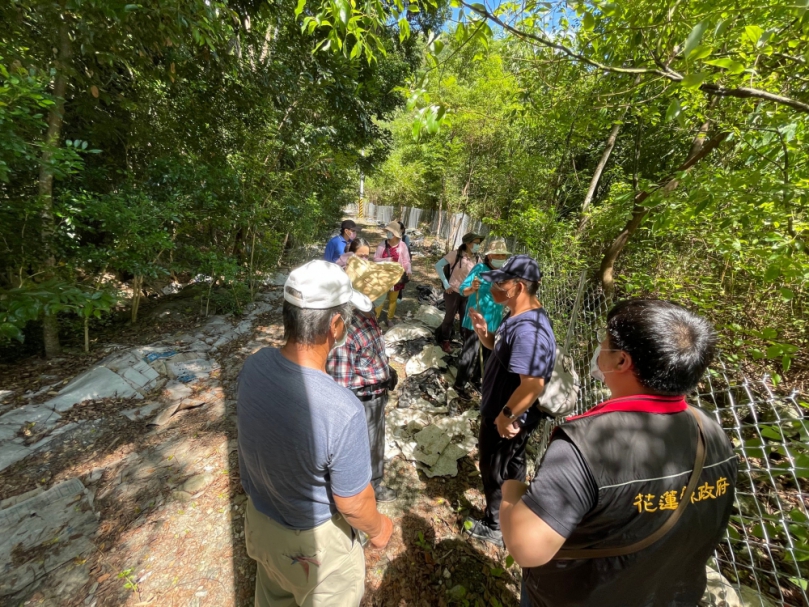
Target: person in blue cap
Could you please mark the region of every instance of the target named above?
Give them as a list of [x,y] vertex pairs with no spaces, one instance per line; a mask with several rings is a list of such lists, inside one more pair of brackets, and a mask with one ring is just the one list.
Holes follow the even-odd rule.
[[482,520],[469,519],[464,526],[471,536],[502,547],[503,541],[499,518],[503,482],[509,479],[524,482],[526,475],[525,449],[529,438],[540,422],[542,414],[535,405],[551,376],[555,362],[556,342],[549,317],[536,296],[542,275],[536,261],[527,255],[517,255],[508,259],[501,268],[480,274],[480,278],[491,283],[491,295],[496,303],[507,307],[508,314],[495,333],[489,331],[486,319],[476,310],[470,309],[469,314],[481,344],[492,351],[485,366],[482,388],[479,446],[480,471],[486,500],[485,516]]

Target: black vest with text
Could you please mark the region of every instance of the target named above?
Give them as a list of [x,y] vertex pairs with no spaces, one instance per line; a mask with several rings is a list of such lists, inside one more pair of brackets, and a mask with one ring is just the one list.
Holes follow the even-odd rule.
[[[678,506],[694,466],[698,434],[696,422],[687,410],[684,398],[643,395],[606,401],[582,415],[569,418],[557,431],[565,433],[581,453],[599,487],[597,503],[576,528],[563,547],[569,549],[622,547],[640,541],[656,531]],[[696,489],[681,518],[671,530],[654,544],[638,552],[619,557],[572,560],[553,560],[543,566],[524,570],[524,579],[533,607],[565,607],[582,606],[605,607],[694,607],[702,597],[706,584],[706,562],[725,533],[733,503],[738,463],[729,440],[714,419],[698,409],[703,420],[706,449],[705,463]]]

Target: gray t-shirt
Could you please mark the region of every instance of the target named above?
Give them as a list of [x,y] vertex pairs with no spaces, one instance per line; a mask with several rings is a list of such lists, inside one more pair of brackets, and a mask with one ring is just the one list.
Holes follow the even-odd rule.
[[247,358],[239,378],[237,413],[240,475],[242,484],[257,510],[288,528],[309,529],[326,522],[337,511],[332,496],[351,497],[363,490],[371,480],[370,452],[366,419],[362,404],[351,391],[339,385],[326,373],[300,366],[288,360],[276,348],[265,348]]

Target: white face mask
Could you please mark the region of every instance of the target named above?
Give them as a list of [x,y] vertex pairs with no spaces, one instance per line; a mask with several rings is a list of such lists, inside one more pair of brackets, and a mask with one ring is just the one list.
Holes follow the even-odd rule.
[[601,350],[600,344],[596,349],[590,363],[590,375],[595,379],[601,382],[605,382],[605,377],[604,372],[599,369],[598,364],[598,358],[600,354]]
[[490,261],[490,265],[494,268],[500,268],[504,265],[506,260],[492,259]]
[[343,321],[344,325],[344,331],[343,335],[340,339],[336,339],[332,349],[338,348],[343,346],[346,344],[348,336],[348,326],[344,318],[340,316]]

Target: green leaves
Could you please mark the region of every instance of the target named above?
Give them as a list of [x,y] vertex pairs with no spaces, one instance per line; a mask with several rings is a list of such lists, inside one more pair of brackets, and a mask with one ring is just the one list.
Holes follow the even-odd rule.
[[595,19],[591,12],[585,12],[582,18],[581,24],[583,29],[587,31],[592,31],[595,26]]
[[744,32],[742,38],[742,40],[746,42],[755,47],[757,46],[761,40],[763,33],[763,29],[756,25],[748,25],[744,27]]
[[[681,86],[691,89],[699,87],[706,79],[707,75],[703,73],[697,73],[693,73],[687,74],[681,82]],[[667,120],[671,120],[670,119],[667,114]]]
[[745,66],[741,63],[735,60],[724,57],[726,58],[721,58],[705,61],[706,64],[716,66],[727,70],[729,74],[735,75],[741,73],[745,70]]
[[683,55],[688,58],[693,50],[694,50],[699,46],[707,26],[707,22],[703,21],[693,27],[687,39],[683,48]]
[[670,102],[665,115],[665,121],[669,122],[675,119],[681,114],[682,108],[679,99],[675,98]]

